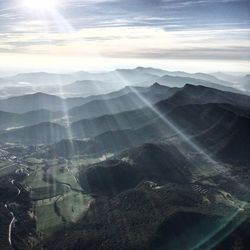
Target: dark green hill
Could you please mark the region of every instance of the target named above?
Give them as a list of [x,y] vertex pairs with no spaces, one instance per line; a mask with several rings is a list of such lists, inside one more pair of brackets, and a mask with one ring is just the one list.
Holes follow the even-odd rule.
[[183,88],[170,98],[161,102],[159,102],[156,106],[158,109],[164,112],[175,107],[190,104],[196,104],[217,103],[223,103],[250,108],[250,96],[229,92],[227,92],[215,89],[202,86],[195,86],[190,84],[186,84],[184,88]]
[[174,146],[159,144],[144,144],[146,145],[127,151],[120,155],[118,159],[114,160],[108,160],[99,164],[97,164],[82,172],[80,176],[80,182],[84,189],[91,193],[100,194],[115,194],[127,189],[135,187],[140,182],[143,180],[148,181],[154,181],[159,183],[176,182],[181,183],[186,182],[190,179],[190,174],[188,170],[189,163],[185,157]]

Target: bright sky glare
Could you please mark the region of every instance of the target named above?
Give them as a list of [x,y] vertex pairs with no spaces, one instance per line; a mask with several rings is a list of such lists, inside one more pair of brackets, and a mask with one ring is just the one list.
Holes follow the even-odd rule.
[[52,69],[56,68],[64,70],[68,66],[69,70],[90,67],[95,69],[115,67],[127,67],[135,64],[143,66],[154,65],[165,68],[172,68],[193,71],[242,71],[247,72],[250,67],[250,21],[249,12],[250,4],[249,0],[206,0],[200,1],[186,0],[74,0],[0,0],[0,69],[9,68],[24,70],[47,69]]
[[41,11],[50,10],[56,8],[59,3],[55,0],[22,0],[23,2],[23,6],[26,8],[37,11]]

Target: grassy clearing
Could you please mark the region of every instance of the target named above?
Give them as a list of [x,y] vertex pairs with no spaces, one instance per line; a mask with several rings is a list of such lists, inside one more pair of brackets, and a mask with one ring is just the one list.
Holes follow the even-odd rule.
[[3,176],[9,174],[14,171],[16,170],[16,166],[12,163],[14,162],[4,161],[0,161],[0,176]]
[[41,232],[46,235],[48,235],[52,233],[63,223],[61,217],[60,217],[55,213],[54,204],[55,203],[51,203],[51,204],[42,205],[38,206],[35,207],[35,213],[37,221],[37,231]]
[[94,164],[99,162],[102,160],[99,158],[83,157],[76,157],[71,160],[71,164],[74,166],[78,166],[79,167],[83,165],[87,166],[88,165]]
[[69,188],[64,185],[53,184],[55,185],[50,185],[42,187],[38,187],[31,190],[31,199],[36,200],[40,200],[47,199],[60,195],[62,195],[69,191]]
[[65,218],[67,222],[76,222],[84,213],[88,208],[89,204],[90,203],[92,199],[90,196],[82,194],[82,193],[72,191],[60,199],[57,203],[57,205],[61,215]]
[[37,164],[41,164],[44,162],[42,161],[44,160],[35,158],[29,157],[31,158],[26,158],[25,161],[29,164],[33,165]]
[[9,163],[10,165],[10,162],[1,160],[0,163],[0,169],[4,167]]
[[24,180],[24,184],[31,187],[31,199],[36,200],[47,199],[55,196],[62,195],[66,192],[68,192],[68,188],[64,185],[56,184],[58,183],[51,184],[45,181],[44,178],[44,171],[40,167]]
[[[43,234],[48,236],[65,223],[77,221],[84,213],[88,208],[89,204],[92,199],[91,197],[70,189],[70,187],[74,189],[81,190],[81,188],[78,183],[77,178],[79,171],[89,165],[99,161],[99,159],[89,158],[80,159],[69,161],[59,161],[58,159],[42,162],[34,158],[30,158],[27,163],[32,171],[31,171],[29,176],[25,179],[24,184],[31,187],[31,197],[34,202],[34,210],[37,220],[37,230]],[[67,183],[69,186],[61,184],[59,183]]]
[[72,188],[76,189],[81,190],[81,188],[77,181],[77,176],[79,171],[78,166],[70,165],[61,165],[59,166],[53,167],[48,170],[48,173],[52,178],[55,182],[65,183],[69,184]]
[[69,172],[68,173],[60,174],[57,175],[55,179],[59,182],[65,183],[69,184],[72,188],[80,190],[82,190],[81,186],[78,183],[76,179],[75,175]]
[[61,226],[65,223],[71,222],[75,222],[87,211],[89,203],[92,199],[91,197],[74,191],[70,191],[70,192],[62,196],[58,196],[50,199],[45,199],[34,203],[34,209],[37,220],[37,231],[38,231],[46,235],[53,233],[57,228]]
[[24,181],[25,184],[32,187],[33,188],[41,187],[46,186],[50,185],[49,184],[43,180],[44,174],[44,173],[41,169],[37,169],[37,170],[30,174],[31,175],[27,177]]
[[32,170],[30,171],[36,171],[43,167],[43,164],[42,166],[40,165],[35,164],[33,165],[29,165],[26,167],[30,170],[28,171]]
[[58,162],[56,165],[54,160],[53,165],[48,165],[50,166],[47,172],[49,176],[50,175],[54,181],[62,183],[66,183],[68,184],[74,189],[82,190],[81,186],[78,183],[77,178],[80,170],[87,167],[90,163],[91,164],[98,162],[100,160],[97,158],[86,158],[86,157],[83,159],[79,159],[79,158],[59,164]]

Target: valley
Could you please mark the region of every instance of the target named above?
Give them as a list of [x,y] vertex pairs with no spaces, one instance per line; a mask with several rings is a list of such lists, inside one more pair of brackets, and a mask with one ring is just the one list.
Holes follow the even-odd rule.
[[[169,79],[166,83],[153,82],[149,85],[124,86],[114,91],[97,95],[65,98],[61,96],[39,93],[16,96],[0,100],[0,186],[1,232],[0,241],[1,249],[56,249],[86,249],[90,250],[105,249],[143,250],[182,249],[183,244],[189,249],[218,249],[227,250],[229,245],[237,249],[247,249],[250,225],[250,98],[246,93],[223,86],[226,82],[209,75],[168,72],[169,77],[164,70],[141,68],[133,70],[120,70],[121,74],[137,83],[158,78]],[[114,74],[108,73],[96,76],[111,80]],[[77,91],[83,91],[85,85],[94,83],[83,79],[83,86]],[[99,80],[95,79],[95,84],[104,84]]]

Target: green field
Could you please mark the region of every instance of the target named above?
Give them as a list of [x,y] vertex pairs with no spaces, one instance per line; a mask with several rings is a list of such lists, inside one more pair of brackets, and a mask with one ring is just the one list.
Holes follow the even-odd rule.
[[37,164],[41,164],[44,162],[42,161],[44,160],[40,159],[29,157],[30,158],[26,158],[25,160],[27,163],[28,164],[34,165]]
[[34,170],[29,176],[25,178],[24,183],[25,184],[28,186],[31,186],[33,188],[39,187],[48,186],[49,184],[43,180],[44,173],[42,169],[40,167],[35,169]]
[[83,216],[89,205],[92,199],[90,196],[81,193],[82,189],[77,180],[78,173],[82,168],[86,168],[88,164],[92,164],[100,160],[91,158],[86,159],[67,161],[61,161],[57,159],[45,161],[40,161],[39,159],[31,158],[27,158],[26,162],[30,171],[30,175],[25,178],[24,183],[31,188],[31,198],[33,201],[33,210],[36,217],[37,225],[37,230],[46,236],[54,232],[59,227],[66,223],[74,222]]
[[75,222],[81,217],[88,208],[89,204],[92,199],[91,197],[74,191],[70,191],[64,195],[55,197],[55,198],[43,200],[44,201],[39,201],[34,203],[34,212],[36,216],[37,224],[37,230],[42,233],[46,235],[53,233],[56,229],[64,224],[64,223]]
[[12,163],[14,162],[6,161],[0,161],[0,176],[3,176],[8,174],[16,170],[16,168],[15,164]]
[[76,178],[78,174],[79,171],[78,166],[70,165],[69,165],[65,164],[67,165],[62,165],[50,167],[50,168],[47,173],[50,178],[56,183],[64,183],[70,185],[71,187],[72,188],[80,190],[82,190],[78,183]]
[[55,229],[63,223],[61,217],[60,217],[55,213],[54,204],[55,203],[52,203],[50,204],[35,206],[35,214],[37,222],[37,231],[41,232],[46,235],[48,235],[53,232],[55,231]]
[[31,199],[36,200],[41,200],[51,198],[60,195],[62,195],[69,191],[69,189],[67,186],[63,185],[56,184],[54,185],[50,185],[42,187],[39,187],[31,189]]
[[88,208],[89,204],[90,203],[92,199],[90,196],[82,194],[82,193],[72,191],[67,194],[61,199],[57,202],[56,203],[58,207],[60,213],[62,217],[63,217],[69,222],[74,222],[78,220]]

